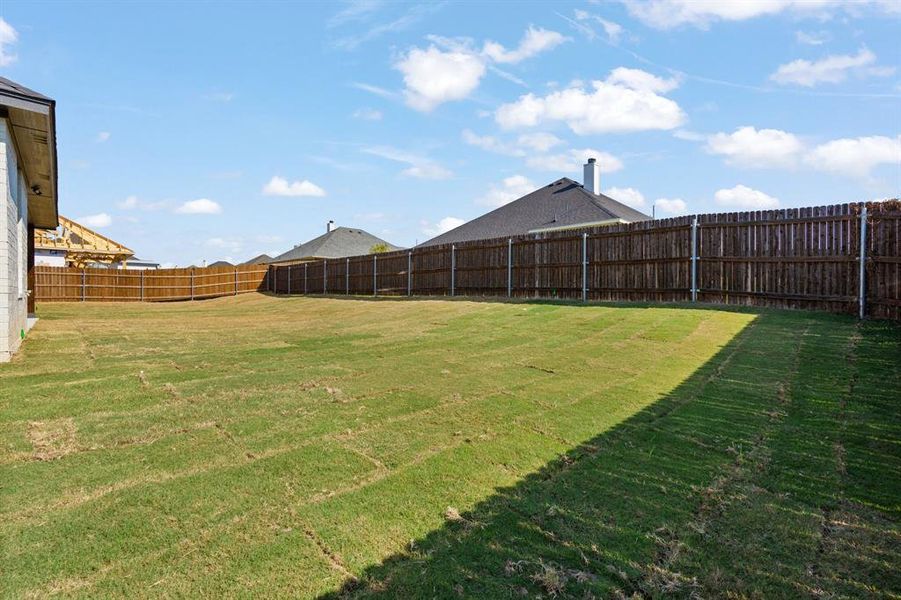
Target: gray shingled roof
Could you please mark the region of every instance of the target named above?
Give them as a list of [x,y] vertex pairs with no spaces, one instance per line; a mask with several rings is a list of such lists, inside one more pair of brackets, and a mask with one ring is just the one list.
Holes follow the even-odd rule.
[[343,227],[338,227],[333,230],[294,248],[272,259],[272,263],[318,258],[337,258],[367,255],[375,244],[386,244],[389,250],[398,250],[399,248],[363,230]]
[[652,218],[602,194],[596,195],[584,189],[583,185],[568,178],[562,178],[554,182],[421,244],[427,246],[493,238],[523,235],[535,230],[550,228],[561,228],[616,219],[622,219],[629,222],[648,220]]
[[265,264],[270,262],[273,260],[272,257],[264,253],[248,260],[241,264],[244,265],[248,265]]

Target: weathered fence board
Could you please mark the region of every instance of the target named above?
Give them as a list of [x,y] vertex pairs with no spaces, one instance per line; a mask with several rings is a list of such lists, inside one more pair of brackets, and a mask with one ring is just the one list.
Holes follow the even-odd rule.
[[691,302],[693,282],[698,302],[798,308],[857,314],[861,304],[861,220],[866,206],[866,242],[863,249],[865,310],[868,315],[901,320],[901,201],[895,201],[691,216],[602,227],[427,247],[366,256],[320,260],[287,266],[204,269],[176,269],[141,272],[37,268],[37,300],[158,300],[197,299],[260,290],[278,294],[383,295],[443,295],[578,299],[605,301]]

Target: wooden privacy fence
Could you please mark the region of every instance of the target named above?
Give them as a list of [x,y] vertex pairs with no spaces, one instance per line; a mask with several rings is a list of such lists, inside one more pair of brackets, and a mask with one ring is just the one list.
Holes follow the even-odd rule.
[[201,299],[267,290],[269,274],[265,265],[250,266],[145,270],[119,270],[99,268],[82,269],[38,266],[34,268],[35,293],[38,301],[168,301]]
[[901,203],[894,201],[737,213],[707,214],[589,229],[424,247],[382,254],[313,261],[289,266],[270,266],[269,291],[280,294],[425,295],[579,299],[585,301],[703,302],[814,309],[901,319]]
[[702,302],[816,309],[901,320],[901,201],[891,201],[793,209],[699,215],[596,228],[426,247],[380,254],[314,261],[287,266],[122,271],[39,267],[35,268],[37,300],[117,300],[152,301],[197,299],[263,290],[278,294],[429,295],[575,299],[585,301]]

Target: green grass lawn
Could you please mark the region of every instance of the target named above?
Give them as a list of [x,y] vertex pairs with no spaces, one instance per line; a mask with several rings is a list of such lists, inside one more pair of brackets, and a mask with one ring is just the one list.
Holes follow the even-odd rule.
[[40,321],[11,365],[0,365],[0,593],[5,597],[84,596],[245,596],[432,598],[686,596],[717,597],[900,597],[901,589],[901,326],[823,314],[781,311],[746,312],[693,308],[270,297],[255,294],[206,302],[138,305],[50,304],[39,307]]

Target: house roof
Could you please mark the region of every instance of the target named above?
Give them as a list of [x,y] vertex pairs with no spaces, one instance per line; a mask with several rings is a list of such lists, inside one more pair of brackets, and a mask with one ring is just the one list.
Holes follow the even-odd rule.
[[235,266],[231,263],[227,261],[223,260],[219,260],[212,263],[207,266],[210,267],[232,267]]
[[562,178],[522,197],[425,242],[420,246],[427,246],[501,237],[523,235],[541,230],[559,229],[620,220],[627,222],[647,220],[651,217],[602,194],[594,194],[585,189],[582,184],[568,178]]
[[273,260],[272,257],[265,253],[250,259],[242,264],[244,265],[248,265],[265,264],[270,262]]
[[56,127],[55,120],[55,101],[8,79],[0,77],[0,117],[7,117],[19,157],[19,162],[28,183],[29,223],[38,228],[56,228],[58,215]]
[[81,266],[90,262],[95,262],[107,264],[129,259],[135,254],[131,249],[79,223],[60,215],[58,215],[58,227],[53,229],[36,229],[33,236],[35,250],[57,250],[66,252],[66,261],[75,266]]
[[273,263],[296,261],[317,258],[336,258],[356,256],[369,254],[372,247],[377,244],[385,244],[389,250],[398,250],[399,248],[363,230],[344,227],[338,227],[333,230],[296,247],[272,259]]

